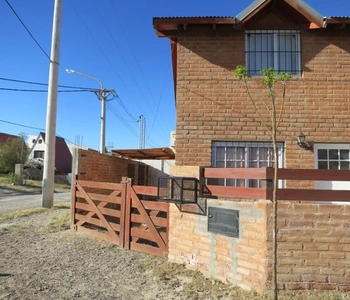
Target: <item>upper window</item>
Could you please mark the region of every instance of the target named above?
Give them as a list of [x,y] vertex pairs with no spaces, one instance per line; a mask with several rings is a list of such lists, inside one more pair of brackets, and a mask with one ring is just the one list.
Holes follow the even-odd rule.
[[246,32],[246,65],[250,76],[261,76],[260,71],[264,69],[273,68],[278,72],[288,72],[295,76],[300,76],[301,72],[300,30],[250,30]]
[[[253,168],[274,167],[274,155],[272,143],[268,142],[213,142],[212,157],[212,164],[214,167],[229,168]],[[219,185],[243,187],[260,187],[260,181],[253,179],[220,179],[218,183]],[[278,142],[278,149],[279,167],[283,167],[283,144]]]

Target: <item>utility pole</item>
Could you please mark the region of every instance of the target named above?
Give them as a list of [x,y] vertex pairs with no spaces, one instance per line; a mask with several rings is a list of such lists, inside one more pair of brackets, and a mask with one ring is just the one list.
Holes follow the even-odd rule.
[[100,137],[101,135],[100,144],[100,153],[104,154],[105,152],[105,140],[106,114],[106,93],[105,89],[101,89],[100,93],[101,107],[101,132]]
[[54,7],[54,11],[52,35],[50,65],[48,89],[47,109],[46,120],[45,150],[44,155],[44,168],[42,186],[42,207],[50,208],[53,206],[54,190],[54,180],[55,158],[56,130],[57,101],[58,79],[60,44],[61,13],[62,9],[62,0],[55,0]]
[[106,90],[104,87],[103,83],[99,79],[71,69],[66,69],[67,74],[76,74],[93,80],[99,83],[100,85],[100,89],[98,90],[94,90],[95,94],[97,95],[99,100],[101,100],[101,122],[100,141],[100,153],[105,153],[105,142],[106,120],[106,103],[108,95],[112,95],[112,97],[115,97],[115,90]]
[[146,120],[143,115],[140,115],[139,118],[139,149],[144,149],[145,147],[145,136]]

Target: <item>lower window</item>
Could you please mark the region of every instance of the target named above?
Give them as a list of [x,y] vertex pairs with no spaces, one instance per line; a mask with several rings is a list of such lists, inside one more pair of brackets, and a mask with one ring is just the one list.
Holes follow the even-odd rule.
[[34,158],[39,158],[44,159],[44,151],[39,150],[35,150],[34,153]]
[[[212,147],[212,166],[224,168],[255,168],[274,167],[274,157],[273,146],[271,142],[213,142]],[[252,179],[218,179],[217,184],[219,185],[241,187],[260,187],[261,184],[260,180]],[[283,167],[283,143],[277,143],[278,152],[279,168]]]
[[[350,170],[350,144],[314,144],[315,162],[315,169],[341,170]],[[347,181],[315,181],[315,188],[318,189],[341,190],[350,190],[350,183]]]

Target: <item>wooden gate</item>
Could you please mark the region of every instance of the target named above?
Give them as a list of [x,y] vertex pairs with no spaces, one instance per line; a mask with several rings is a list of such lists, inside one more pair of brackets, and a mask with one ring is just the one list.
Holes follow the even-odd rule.
[[77,231],[82,232],[118,245],[122,247],[155,255],[161,256],[167,253],[168,245],[168,212],[169,204],[155,201],[155,197],[157,194],[157,187],[135,186],[131,186],[131,180],[127,179],[119,183],[114,183],[98,182],[75,180],[72,196],[72,227]]

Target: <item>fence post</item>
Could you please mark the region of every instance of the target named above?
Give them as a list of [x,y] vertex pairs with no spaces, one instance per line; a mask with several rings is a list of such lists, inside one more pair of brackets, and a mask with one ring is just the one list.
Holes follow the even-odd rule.
[[121,208],[124,213],[124,217],[123,219],[121,215],[121,221],[124,220],[123,229],[123,234],[122,232],[122,228],[120,234],[122,234],[121,239],[123,236],[122,244],[123,248],[128,249],[130,249],[130,239],[131,229],[130,231],[131,223],[131,207],[132,203],[131,196],[131,179],[126,177],[123,177],[122,179],[126,189],[124,199],[122,199],[122,204],[124,204],[124,209],[122,206]]
[[75,220],[76,208],[76,186],[78,178],[77,174],[76,176],[75,174],[73,177],[72,175],[73,181],[71,187],[71,228],[75,230],[76,230]]

